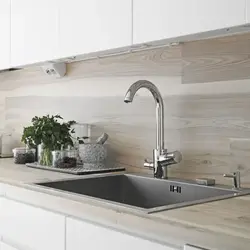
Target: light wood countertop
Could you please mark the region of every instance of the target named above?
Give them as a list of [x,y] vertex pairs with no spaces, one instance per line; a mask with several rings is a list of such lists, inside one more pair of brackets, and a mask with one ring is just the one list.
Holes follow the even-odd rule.
[[110,207],[105,204],[101,205],[94,202],[91,198],[87,199],[78,196],[63,192],[45,189],[31,184],[37,182],[58,180],[72,178],[80,178],[71,175],[47,171],[32,169],[19,165],[13,164],[13,159],[0,159],[0,196],[14,200],[43,208],[72,217],[98,224],[107,227],[118,230],[162,243],[177,249],[183,249],[184,244],[188,243],[214,250],[250,250],[250,196],[244,196],[192,206],[150,214],[140,213],[128,213],[117,207]]

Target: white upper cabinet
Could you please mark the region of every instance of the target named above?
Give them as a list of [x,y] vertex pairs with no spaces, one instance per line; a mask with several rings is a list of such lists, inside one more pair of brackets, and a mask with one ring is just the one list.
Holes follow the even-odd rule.
[[180,4],[185,1],[177,0],[133,0],[133,42],[134,44],[163,39],[167,38],[180,36],[182,32],[182,22],[178,14],[180,10]]
[[250,0],[127,0],[15,0],[0,0],[0,30],[1,34],[0,53],[0,70],[6,68],[26,65],[51,60],[113,49],[122,51],[121,47],[128,47],[134,44],[173,38],[242,25],[250,22]]
[[0,50],[0,70],[10,68],[10,0],[1,0],[0,3]]
[[192,0],[182,0],[183,3],[180,14],[184,17],[183,22],[183,27],[184,35],[189,34],[208,31],[236,26],[245,24],[246,20],[246,0]]
[[192,34],[230,27],[245,24],[246,20],[246,0],[146,0],[133,0],[133,42],[134,44],[170,38]]
[[58,57],[58,5],[57,0],[11,0],[11,65],[16,66],[35,63],[38,62],[50,60]]
[[72,1],[62,0],[60,3],[60,18],[59,39],[60,57],[65,57],[82,54],[128,46],[132,46],[132,0],[70,0]]

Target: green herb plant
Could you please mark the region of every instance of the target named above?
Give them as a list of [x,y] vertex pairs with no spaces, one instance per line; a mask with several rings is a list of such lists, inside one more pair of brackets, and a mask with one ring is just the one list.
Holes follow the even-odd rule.
[[32,126],[24,127],[22,138],[22,142],[31,148],[37,147],[40,144],[42,144],[42,152],[40,160],[40,164],[50,166],[52,163],[52,151],[57,150],[65,149],[69,146],[73,146],[72,134],[76,131],[71,127],[77,122],[74,121],[62,122],[63,118],[59,115],[47,115],[41,117],[35,116],[32,120]]

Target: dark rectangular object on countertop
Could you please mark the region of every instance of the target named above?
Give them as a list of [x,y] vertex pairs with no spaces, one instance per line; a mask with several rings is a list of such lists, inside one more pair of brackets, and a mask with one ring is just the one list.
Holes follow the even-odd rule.
[[116,172],[125,171],[125,168],[121,167],[106,167],[105,164],[100,163],[98,164],[88,164],[80,165],[74,168],[58,168],[50,166],[44,166],[40,165],[37,163],[27,163],[26,165],[27,167],[39,169],[44,170],[52,171],[70,174],[77,175],[85,175],[99,173],[103,173]]

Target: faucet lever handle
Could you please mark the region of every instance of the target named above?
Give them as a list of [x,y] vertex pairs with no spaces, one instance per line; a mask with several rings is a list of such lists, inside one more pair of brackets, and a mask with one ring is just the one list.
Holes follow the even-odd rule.
[[159,161],[160,161],[162,165],[167,165],[176,164],[180,162],[181,162],[182,158],[182,154],[178,151],[172,151],[174,152],[169,152],[163,155],[160,155],[159,157]]
[[236,172],[231,173],[233,174],[224,174],[223,177],[230,178],[234,179],[233,180],[233,184],[235,189],[239,189],[241,185],[240,178],[240,171],[236,171]]
[[145,159],[144,162],[144,167],[146,167],[150,169],[154,169],[154,165],[152,161],[148,159]]
[[166,155],[168,152],[168,150],[166,149],[162,149],[160,153],[162,155]]

